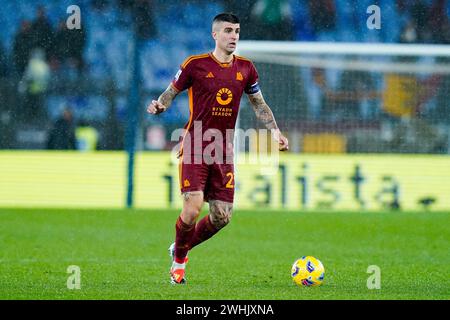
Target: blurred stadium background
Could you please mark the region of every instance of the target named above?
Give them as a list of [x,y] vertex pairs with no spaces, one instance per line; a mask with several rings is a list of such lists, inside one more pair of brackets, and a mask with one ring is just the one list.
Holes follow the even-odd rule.
[[[211,20],[218,12],[231,11],[241,17],[242,41],[282,41],[286,43],[327,44],[321,61],[299,65],[289,59],[302,57],[302,53],[272,53],[271,60],[254,59],[260,74],[263,91],[281,128],[291,140],[291,154],[282,157],[273,175],[266,174],[256,166],[243,166],[238,170],[237,201],[239,207],[365,209],[450,209],[450,76],[448,70],[449,55],[423,56],[375,55],[368,60],[372,63],[393,63],[393,72],[371,68],[355,69],[350,66],[366,57],[349,52],[331,57],[339,66],[330,67],[325,64],[334,49],[333,43],[427,45],[431,50],[450,44],[450,7],[446,0],[355,0],[335,1],[331,0],[155,1],[139,0],[19,1],[1,0],[0,5],[0,150],[0,207],[123,207],[132,200],[135,207],[179,207],[177,168],[170,161],[170,151],[176,142],[170,139],[172,131],[183,126],[188,118],[187,95],[178,96],[169,112],[157,117],[146,115],[145,106],[165,89],[186,56],[212,50],[214,44],[210,34]],[[67,8],[74,3],[81,8],[81,29],[67,30]],[[370,30],[366,25],[369,5],[378,5],[381,10],[381,29]],[[257,128],[253,114],[243,97],[240,122],[242,128]],[[126,151],[136,150],[135,166],[130,168]],[[396,67],[405,62],[415,67],[410,71],[396,71]],[[134,177],[133,188],[127,187],[130,177]]]
[[[0,299],[438,299],[448,299],[449,288],[450,146],[449,4],[443,0],[236,0],[229,1],[143,0],[0,0],[0,257]],[[186,56],[212,50],[214,43],[210,36],[211,19],[221,11],[231,11],[240,16],[242,29],[239,53],[253,59],[260,74],[262,90],[280,126],[290,140],[291,151],[276,158],[261,158],[259,163],[238,163],[234,222],[205,244],[189,253],[189,287],[179,289],[168,284],[167,272],[171,262],[165,250],[173,240],[173,228],[180,206],[177,164],[171,160],[172,131],[183,126],[188,118],[187,94],[179,95],[168,112],[156,117],[146,114],[146,105],[165,89]],[[325,284],[316,290],[294,286],[289,271],[294,260],[306,254],[319,258],[326,267]],[[261,128],[243,96],[239,124],[242,129]],[[70,5],[80,6],[81,29],[69,30],[65,27]],[[377,4],[381,11],[381,29],[367,29],[368,6]],[[381,267],[381,290],[368,290],[368,265]],[[81,269],[81,290],[70,290],[71,265]],[[240,146],[241,156],[256,149],[254,145]],[[265,146],[261,136],[257,148]]]

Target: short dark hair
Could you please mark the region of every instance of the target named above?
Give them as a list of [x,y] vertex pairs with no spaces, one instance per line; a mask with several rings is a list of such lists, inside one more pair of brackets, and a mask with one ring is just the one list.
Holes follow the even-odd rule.
[[216,15],[213,20],[213,23],[218,22],[229,22],[235,24],[240,23],[238,17],[232,13],[221,13],[217,15]]

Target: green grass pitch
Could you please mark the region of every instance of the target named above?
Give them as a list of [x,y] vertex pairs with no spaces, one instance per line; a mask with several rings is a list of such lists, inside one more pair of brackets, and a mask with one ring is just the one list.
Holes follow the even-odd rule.
[[[175,210],[105,210],[10,209],[0,209],[0,299],[216,299],[220,300],[249,299],[293,300],[298,299],[450,299],[450,212],[334,212],[250,211],[236,210],[230,225],[207,242],[190,251],[187,272],[188,285],[184,286],[170,286],[168,272],[170,261],[167,250],[174,237],[174,224],[179,212]],[[302,255],[312,255],[320,259],[325,267],[325,281],[321,287],[297,287],[290,278],[291,263]],[[71,275],[66,269],[71,265],[79,266],[81,271],[81,289],[69,290],[66,282]],[[367,289],[367,280],[372,274],[366,271],[371,264],[381,268],[381,289]]]

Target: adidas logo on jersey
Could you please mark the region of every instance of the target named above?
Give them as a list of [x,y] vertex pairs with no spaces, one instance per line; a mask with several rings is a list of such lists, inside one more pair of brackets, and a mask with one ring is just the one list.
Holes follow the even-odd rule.
[[242,76],[241,72],[237,72],[236,75],[236,80],[242,81],[243,80],[243,76]]
[[207,78],[214,78],[214,76],[212,72],[209,72],[206,77]]
[[185,179],[184,182],[184,187],[189,187],[190,185],[190,183],[188,179]]

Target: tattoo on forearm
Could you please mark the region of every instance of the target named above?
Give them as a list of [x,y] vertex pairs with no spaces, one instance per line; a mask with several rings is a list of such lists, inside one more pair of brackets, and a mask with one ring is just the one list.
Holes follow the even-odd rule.
[[265,101],[261,93],[253,95],[249,95],[249,99],[251,103],[257,118],[266,126],[266,128],[270,130],[279,128],[278,127],[273,114],[270,108]]
[[172,86],[173,85],[169,85],[167,89],[159,96],[158,101],[166,107],[167,110],[170,106],[175,97],[179,94],[178,93]]

